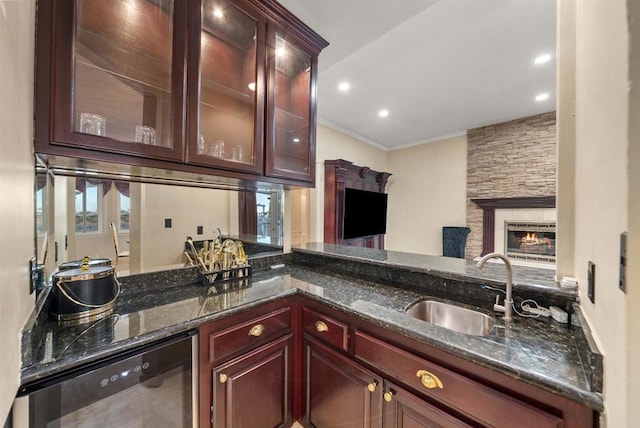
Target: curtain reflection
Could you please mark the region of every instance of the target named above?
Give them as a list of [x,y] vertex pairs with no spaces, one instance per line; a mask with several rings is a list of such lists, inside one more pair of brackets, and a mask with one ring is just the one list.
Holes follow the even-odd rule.
[[239,235],[257,235],[257,211],[256,192],[239,192],[238,197],[239,223]]

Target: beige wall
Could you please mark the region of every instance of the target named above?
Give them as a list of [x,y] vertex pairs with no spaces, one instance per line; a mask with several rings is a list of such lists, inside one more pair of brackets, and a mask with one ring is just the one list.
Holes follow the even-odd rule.
[[466,226],[466,175],[467,139],[465,135],[409,148],[391,151],[388,155],[388,170],[394,174],[387,188],[389,193],[388,228],[385,239],[386,249],[434,255],[442,255],[442,226]]
[[574,276],[575,228],[575,149],[576,139],[575,135],[576,55],[575,41],[576,35],[575,9],[577,0],[564,0],[557,2],[556,72],[557,128],[556,138],[557,142],[557,164],[556,197],[557,216],[556,239],[556,273],[558,277]]
[[[638,254],[637,232],[640,228],[637,201],[640,197],[636,173],[631,172],[628,161],[638,156],[638,129],[630,133],[629,123],[637,122],[637,117],[630,119],[629,102],[629,45],[627,5],[624,1],[576,1],[576,71],[575,88],[576,92],[575,195],[571,195],[571,186],[559,187],[559,198],[575,196],[575,232],[574,273],[580,284],[581,305],[593,330],[595,338],[605,357],[604,393],[606,410],[603,419],[608,427],[635,427],[640,412],[637,408],[640,374],[634,370],[638,356],[631,351],[638,346],[638,293],[633,291],[626,295],[618,289],[619,269],[619,237],[621,232],[629,230],[629,290],[636,290],[640,285],[638,278],[637,257],[633,259],[633,253]],[[596,264],[596,299],[593,305],[587,297],[587,265],[590,260]],[[573,172],[570,165],[560,163],[559,175],[570,184]],[[560,22],[571,22],[570,7],[560,17]],[[560,108],[571,109],[571,100],[560,98]],[[636,46],[632,58],[637,61],[638,47]],[[636,87],[631,94],[638,98]],[[559,147],[565,147],[561,136]],[[560,38],[569,36],[560,31]],[[567,209],[560,204],[559,211]],[[636,144],[630,145],[630,137]]]
[[629,125],[629,141],[627,161],[628,185],[628,218],[627,229],[628,233],[627,258],[627,303],[626,322],[627,382],[626,386],[627,408],[627,421],[640,421],[640,408],[637,404],[640,400],[640,334],[640,312],[638,308],[640,304],[640,263],[636,262],[640,259],[640,168],[629,166],[640,165],[640,120],[640,89],[638,85],[640,78],[640,3],[636,1],[629,1],[629,15],[633,18],[628,21],[630,28],[630,67],[629,74],[632,85],[630,92],[628,117]]
[[[376,148],[359,140],[322,125],[318,125],[317,131],[316,154],[316,188],[309,191],[309,209],[307,242],[323,242],[324,234],[324,160],[344,159],[361,166],[368,166],[372,169],[379,171],[388,171],[387,164],[387,152]],[[392,175],[390,182],[394,179]]]
[[[218,233],[213,231],[219,227],[223,233],[229,233],[229,204],[230,196],[233,192],[218,190],[147,184],[142,184],[143,189],[142,193],[139,225],[140,229],[140,269],[143,269],[184,262],[184,243],[187,236],[191,236],[195,240],[205,239],[210,240],[215,239]],[[172,219],[172,228],[164,228],[164,221],[167,217]],[[203,225],[204,235],[196,235],[198,225]],[[135,266],[132,260],[131,267]]]
[[35,297],[28,294],[28,259],[34,255],[34,208],[33,203],[34,169],[32,151],[34,31],[35,27],[35,1],[31,0],[0,1],[0,131],[0,145],[2,152],[0,159],[0,194],[6,197],[0,209],[0,235],[3,241],[0,252],[0,339],[0,424],[6,419],[19,384],[20,348],[20,333],[33,306]]

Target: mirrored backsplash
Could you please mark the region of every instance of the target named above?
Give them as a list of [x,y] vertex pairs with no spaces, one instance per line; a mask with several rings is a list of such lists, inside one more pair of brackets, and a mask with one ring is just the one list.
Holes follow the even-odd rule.
[[86,257],[111,259],[119,276],[186,266],[190,260],[185,254],[185,240],[190,236],[195,242],[212,240],[220,236],[243,240],[246,245],[249,258],[282,253],[283,190],[241,191],[136,182],[99,177],[56,175],[43,167],[36,170],[35,207],[36,238],[35,245],[38,264],[44,264],[49,275],[61,263]]

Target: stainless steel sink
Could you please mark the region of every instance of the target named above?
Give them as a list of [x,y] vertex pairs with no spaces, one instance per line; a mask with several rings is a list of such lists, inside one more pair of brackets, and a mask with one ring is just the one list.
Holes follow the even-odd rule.
[[411,304],[405,309],[405,313],[413,317],[442,327],[462,333],[471,335],[482,336],[489,334],[495,322],[494,318],[486,314],[459,306],[442,302],[426,299],[422,299]]

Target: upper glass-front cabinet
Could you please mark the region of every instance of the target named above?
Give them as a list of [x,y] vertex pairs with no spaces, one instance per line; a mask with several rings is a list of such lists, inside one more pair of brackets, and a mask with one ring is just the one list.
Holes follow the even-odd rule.
[[54,83],[55,99],[54,141],[62,145],[88,147],[100,150],[170,159],[182,159],[182,102],[185,44],[183,35],[186,28],[185,14],[176,13],[173,0],[126,0],[114,2],[99,0],[78,0],[57,3],[56,23],[67,30],[56,33],[56,69],[59,78]]
[[38,2],[36,62],[35,147],[37,153],[218,176],[241,180],[257,180],[309,186],[314,184],[315,142],[315,85],[318,54],[328,43],[274,0],[48,0]]
[[199,65],[190,69],[189,80],[198,83],[191,86],[189,102],[189,132],[187,162],[250,172],[261,173],[263,168],[264,102],[264,68],[258,65],[264,63],[264,50],[265,22],[256,10],[243,3],[226,0],[203,0],[201,7],[195,7],[192,13],[192,21],[201,23],[201,31],[191,39],[192,52],[199,56],[190,58],[190,63]]
[[267,127],[268,144],[266,168],[266,174],[271,176],[293,178],[299,180],[313,182],[315,173],[315,87],[317,67],[317,56],[295,38],[277,27],[273,27],[270,32],[269,71],[269,93],[270,98]]

